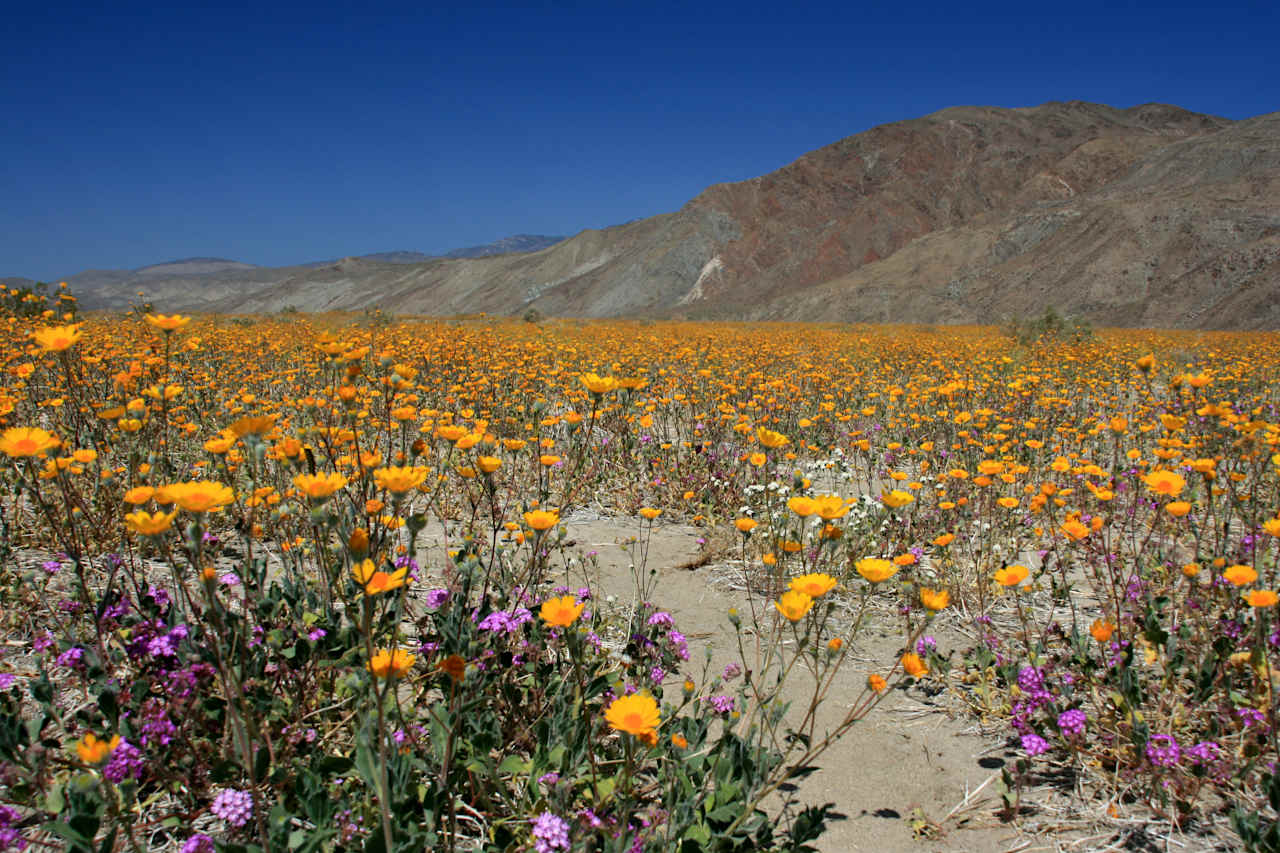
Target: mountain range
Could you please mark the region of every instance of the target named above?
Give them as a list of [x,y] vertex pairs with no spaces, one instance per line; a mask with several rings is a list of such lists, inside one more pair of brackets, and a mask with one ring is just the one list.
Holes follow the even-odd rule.
[[87,307],[122,308],[142,289],[159,310],[249,312],[382,308],[396,312],[441,315],[478,312],[599,317],[617,315],[719,319],[873,322],[969,323],[1035,316],[1049,308],[1102,325],[1210,328],[1280,328],[1280,112],[1235,121],[1155,103],[1123,109],[1072,100],[1016,109],[965,106],[874,128],[813,151],[767,176],[709,187],[674,212],[499,254],[436,258],[369,256],[295,267],[265,268],[207,258],[145,268],[128,274],[86,273],[68,279]]

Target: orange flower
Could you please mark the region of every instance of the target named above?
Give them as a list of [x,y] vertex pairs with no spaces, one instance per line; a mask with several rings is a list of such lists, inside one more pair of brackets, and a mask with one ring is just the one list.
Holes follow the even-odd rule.
[[894,490],[882,495],[880,500],[887,506],[893,509],[897,509],[914,501],[914,497],[907,492],[899,490]]
[[803,518],[813,514],[817,509],[817,504],[814,499],[802,496],[794,496],[788,500],[788,507],[800,517]]
[[1185,516],[1190,512],[1191,504],[1185,501],[1172,501],[1165,506],[1165,510],[1172,516],[1176,518],[1180,518]]
[[898,566],[891,561],[879,558],[864,558],[855,562],[855,568],[862,577],[873,584],[879,583],[893,576],[898,570]]
[[1246,597],[1246,601],[1251,607],[1258,608],[1264,608],[1274,606],[1280,598],[1275,591],[1267,590],[1253,590]]
[[422,484],[426,479],[428,473],[426,468],[409,466],[399,467],[393,466],[374,470],[374,480],[379,487],[385,489],[395,495],[402,495]]
[[641,693],[615,698],[605,710],[605,718],[612,729],[638,736],[646,736],[655,732],[661,721],[657,702],[648,694]]
[[1108,643],[1115,629],[1115,625],[1107,621],[1100,619],[1096,619],[1090,626],[1090,633],[1095,640],[1100,644]]
[[459,655],[454,654],[448,656],[437,665],[437,669],[445,673],[453,682],[457,683],[463,681],[465,677],[466,665],[465,659]]
[[579,618],[585,607],[585,602],[577,603],[573,595],[565,595],[560,597],[553,597],[543,603],[540,610],[540,617],[549,625],[555,627],[567,627],[573,624]]
[[348,479],[343,475],[336,472],[328,474],[304,474],[294,477],[293,481],[295,485],[305,496],[311,500],[319,502],[326,500],[348,484]]
[[367,668],[375,677],[383,679],[403,677],[411,669],[417,657],[404,650],[405,649],[377,649]]
[[840,518],[847,514],[851,505],[838,495],[831,494],[827,495],[821,495],[814,499],[815,510],[821,518],[828,521]]
[[1012,565],[997,570],[994,576],[995,581],[1005,587],[1012,587],[1017,585],[1028,577],[1029,571],[1027,567],[1019,565]]
[[59,439],[41,428],[16,427],[5,430],[0,437],[0,451],[12,458],[34,457],[42,455],[50,450],[58,447],[62,443]]
[[746,517],[742,517],[735,520],[735,526],[742,534],[749,534],[754,528],[758,526],[758,522],[751,518]]
[[952,543],[955,537],[953,533],[948,532],[941,535],[932,540],[932,544],[937,546],[944,547]]
[[790,589],[807,595],[813,598],[821,597],[838,585],[836,579],[824,573],[810,573],[792,579],[789,585]]
[[1152,492],[1169,497],[1175,497],[1179,495],[1185,486],[1185,478],[1174,472],[1163,469],[1159,469],[1144,476],[1143,481]]
[[872,673],[867,678],[867,687],[877,694],[883,692],[887,687],[887,683],[885,679],[878,674]]
[[803,592],[790,590],[783,593],[775,604],[776,609],[791,622],[796,622],[803,618],[811,609],[814,603],[814,598]]
[[1225,570],[1222,577],[1236,587],[1240,587],[1255,582],[1258,577],[1258,573],[1251,566],[1242,564],[1234,564]]
[[641,507],[638,513],[645,519],[651,521],[657,518],[661,514],[662,510],[657,508],[647,507]]
[[921,587],[919,591],[921,602],[929,611],[939,611],[946,608],[949,604],[949,592],[946,590],[937,590],[926,587]]
[[688,747],[688,742],[686,737],[679,733],[673,733],[670,738],[672,745],[678,749],[684,749]]
[[170,484],[165,487],[168,498],[184,510],[194,513],[218,512],[235,500],[235,494],[232,489],[224,484],[211,481],[191,481],[182,483]]
[[178,315],[147,314],[144,318],[147,323],[156,328],[168,334],[178,330],[184,327],[189,323],[191,318]]
[[406,584],[407,566],[399,569],[392,573],[388,573],[377,569],[375,563],[369,559],[364,560],[352,566],[352,574],[356,581],[362,585],[366,594],[372,596],[398,588]]
[[92,733],[86,733],[82,739],[76,743],[76,753],[85,764],[101,764],[117,748],[122,738],[117,734],[108,741],[100,740]]
[[138,486],[129,490],[124,494],[123,499],[126,502],[135,505],[140,505],[145,503],[153,497],[155,491],[152,487],[146,486]]
[[173,519],[176,515],[176,510],[170,513],[158,512],[153,514],[143,511],[136,511],[125,516],[125,522],[128,529],[140,535],[147,536],[158,536],[171,528]]
[[602,395],[614,391],[619,387],[619,383],[617,379],[613,377],[602,377],[592,372],[593,373],[582,374],[579,378],[583,385],[592,393],[598,395]]
[[523,517],[527,526],[536,531],[543,532],[549,529],[559,523],[559,511],[554,510],[537,510],[524,513]]
[[929,673],[928,667],[920,656],[912,651],[903,655],[901,661],[904,671],[912,677],[919,678]]
[[501,467],[502,461],[499,457],[481,455],[477,459],[477,466],[483,474],[491,474],[497,471]]
[[1066,521],[1060,526],[1059,530],[1069,539],[1073,541],[1080,541],[1088,537],[1092,531],[1088,526],[1073,518]]
[[61,352],[69,349],[78,342],[82,335],[78,325],[73,324],[54,327],[43,327],[32,332],[32,336],[45,352]]
[[777,449],[789,443],[789,439],[785,435],[763,427],[757,427],[756,432],[756,437],[760,444],[770,449]]

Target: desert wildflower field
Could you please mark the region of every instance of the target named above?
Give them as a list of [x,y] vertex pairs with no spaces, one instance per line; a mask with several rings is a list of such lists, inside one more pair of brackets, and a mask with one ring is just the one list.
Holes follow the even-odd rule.
[[[809,802],[805,788],[838,743],[906,693],[932,696],[1009,748],[986,819],[1014,827],[1036,818],[1035,790],[1052,783],[1084,813],[1140,815],[1148,833],[1194,839],[1202,832],[1246,849],[1277,850],[1277,555],[1280,538],[1280,335],[1117,330],[1020,341],[996,328],[387,318],[381,314],[195,318],[152,312],[78,317],[70,296],[3,295],[0,450],[0,849],[99,851],[812,851],[852,803]],[[737,597],[710,628],[677,622],[672,579],[708,575]],[[614,522],[623,584],[600,589],[602,554],[572,532],[582,518]],[[684,565],[662,565],[649,548],[673,524],[694,531],[697,553]]]

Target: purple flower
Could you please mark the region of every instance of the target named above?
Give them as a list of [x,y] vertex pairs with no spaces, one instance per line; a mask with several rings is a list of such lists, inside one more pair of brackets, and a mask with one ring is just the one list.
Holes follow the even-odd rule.
[[183,845],[181,849],[181,853],[214,853],[215,849],[213,840],[210,836],[203,834],[197,834],[188,839]]
[[434,610],[438,609],[444,605],[450,597],[450,592],[446,589],[440,588],[431,590],[427,593],[426,600],[428,608]]
[[674,624],[674,620],[668,612],[664,611],[657,611],[647,619],[647,625],[652,626],[665,626],[669,627]]
[[650,680],[655,684],[660,684],[665,676],[665,671],[659,666],[653,666],[649,675]]
[[932,652],[936,651],[937,645],[936,639],[931,636],[927,635],[919,638],[916,644],[916,652],[920,655],[926,655]]
[[722,714],[727,714],[733,711],[735,706],[735,701],[733,697],[725,695],[715,695],[708,697],[704,697],[703,702],[710,704],[717,713]]
[[1067,737],[1072,737],[1083,733],[1088,717],[1082,709],[1074,708],[1063,712],[1058,717],[1057,724],[1063,735]]
[[218,794],[211,807],[212,813],[234,827],[240,827],[247,823],[253,812],[253,806],[252,795],[248,792],[235,789],[223,789]]
[[1194,758],[1197,763],[1205,764],[1211,761],[1218,757],[1221,751],[1221,747],[1215,742],[1211,741],[1201,741],[1186,750],[1186,753]]
[[734,679],[743,671],[741,667],[737,662],[732,662],[726,665],[722,673],[722,677],[727,681]]
[[46,573],[51,575],[56,574],[61,570],[61,562],[57,560],[51,560],[43,563],[42,568]]
[[535,840],[535,850],[539,853],[549,853],[556,850],[567,850],[571,847],[568,834],[569,825],[562,819],[549,811],[545,811],[532,821],[533,825],[532,833]]
[[1170,767],[1177,765],[1181,759],[1181,750],[1175,738],[1171,735],[1160,734],[1152,736],[1146,748],[1146,755],[1149,761],[1155,766]]
[[118,784],[128,778],[137,779],[141,777],[145,762],[141,751],[127,740],[122,739],[115,749],[110,753],[110,760],[101,773],[109,781]]
[[1028,756],[1034,756],[1039,755],[1048,751],[1050,747],[1047,741],[1039,735],[1032,733],[1028,733],[1021,736],[1021,744]]
[[0,691],[7,690],[15,684],[17,680],[17,678],[13,673],[4,672],[0,674]]
[[83,648],[77,647],[73,647],[68,649],[59,655],[56,660],[57,665],[68,668],[75,669],[80,667],[84,652]]
[[322,628],[317,628],[309,632],[307,636],[309,641],[313,642],[317,642],[327,636],[327,631]]
[[539,777],[538,782],[539,784],[547,786],[554,786],[560,779],[560,774],[556,772],[552,771]]

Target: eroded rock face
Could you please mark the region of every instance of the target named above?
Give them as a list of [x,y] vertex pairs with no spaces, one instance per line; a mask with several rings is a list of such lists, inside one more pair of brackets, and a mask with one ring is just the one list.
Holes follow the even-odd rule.
[[[534,306],[549,316],[686,315],[691,317],[923,322],[997,322],[1003,317],[1037,314],[1050,306],[1106,325],[1280,328],[1280,113],[1236,123],[1154,103],[1125,110],[1074,101],[1022,109],[960,107],[866,131],[815,151],[772,173],[744,182],[711,186],[676,212],[579,235],[533,253],[391,265],[368,259],[322,267],[228,270],[146,282],[147,295],[167,310],[247,311],[356,309],[374,305],[406,313],[522,313]],[[107,281],[84,301],[117,308],[134,295],[126,283]]]

